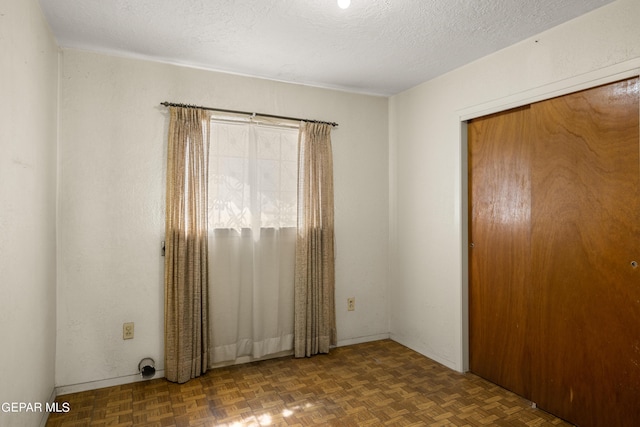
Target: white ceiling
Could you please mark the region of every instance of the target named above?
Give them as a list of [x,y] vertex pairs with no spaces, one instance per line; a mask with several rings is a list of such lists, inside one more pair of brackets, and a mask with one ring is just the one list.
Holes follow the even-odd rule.
[[336,0],[39,0],[45,15],[60,46],[124,56],[142,58],[276,80],[378,95],[392,95],[604,5],[613,0],[351,0],[351,7],[345,10],[338,8]]

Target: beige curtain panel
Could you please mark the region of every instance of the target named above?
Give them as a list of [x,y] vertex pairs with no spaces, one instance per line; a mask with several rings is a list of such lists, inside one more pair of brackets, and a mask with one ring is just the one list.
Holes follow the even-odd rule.
[[208,266],[207,195],[210,118],[208,111],[192,108],[170,107],[170,120],[168,140],[166,201],[165,300],[165,376],[169,381],[183,383],[206,372],[208,361]]
[[303,122],[299,132],[298,210],[298,231],[296,245],[295,284],[294,347],[294,357],[306,357],[320,353],[329,353],[330,347],[336,345],[335,300],[334,294],[335,284],[334,249],[334,211],[332,155],[330,134],[332,128],[331,124]]

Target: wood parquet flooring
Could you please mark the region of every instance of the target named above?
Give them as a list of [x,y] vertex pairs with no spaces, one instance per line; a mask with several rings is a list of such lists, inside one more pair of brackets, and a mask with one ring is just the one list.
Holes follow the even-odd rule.
[[260,426],[421,426],[570,426],[565,422],[531,406],[528,401],[472,374],[457,373],[391,340],[383,340],[336,348],[328,355],[299,359],[288,357],[211,370],[201,377],[180,385],[160,379],[59,396],[56,401],[69,403],[71,410],[67,413],[51,413],[46,427],[116,426],[237,427]]

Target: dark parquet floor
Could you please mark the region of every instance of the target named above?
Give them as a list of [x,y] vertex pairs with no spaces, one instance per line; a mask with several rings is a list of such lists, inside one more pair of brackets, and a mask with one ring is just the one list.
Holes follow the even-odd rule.
[[46,427],[113,426],[187,426],[222,427],[276,426],[566,426],[570,424],[531,406],[530,402],[474,375],[455,372],[391,340],[383,340],[336,348],[330,354],[302,359],[287,357],[211,370],[201,377],[180,385],[160,379],[59,396],[56,401],[69,403],[70,412],[50,414]]

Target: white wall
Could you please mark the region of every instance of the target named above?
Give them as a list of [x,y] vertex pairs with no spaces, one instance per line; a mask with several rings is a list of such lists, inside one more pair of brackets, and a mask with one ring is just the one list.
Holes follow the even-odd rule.
[[466,236],[465,149],[462,143],[462,120],[627,76],[638,72],[640,63],[640,2],[636,0],[621,0],[400,94],[390,99],[390,158],[394,159],[390,198],[397,203],[390,208],[396,223],[391,226],[394,252],[391,284],[391,337],[396,340],[456,370],[465,370],[466,323],[465,316],[466,282]]
[[[0,403],[15,402],[45,403],[51,398],[54,387],[56,280],[56,175],[58,50],[40,10],[37,0],[12,0],[0,2],[0,301]],[[38,412],[12,413],[0,411],[0,426],[37,426],[44,415]]]
[[[367,96],[263,80],[138,60],[126,59],[72,50],[64,50],[61,82],[60,192],[58,312],[56,382],[63,392],[73,385],[135,375],[141,357],[154,357],[159,370],[163,369],[163,259],[159,254],[164,232],[164,192],[168,114],[159,102],[170,101],[339,122],[339,127],[333,131],[337,254],[336,281],[338,338],[341,344],[388,337],[387,283],[388,279],[388,98]],[[135,339],[122,341],[122,323],[135,321]],[[356,297],[356,312],[346,312],[346,297]]]

